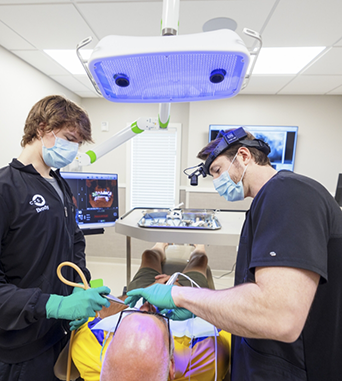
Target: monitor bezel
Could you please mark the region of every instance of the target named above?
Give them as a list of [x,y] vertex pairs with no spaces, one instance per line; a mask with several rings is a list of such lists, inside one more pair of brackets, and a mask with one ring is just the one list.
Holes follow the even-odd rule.
[[338,179],[335,193],[335,197],[334,197],[339,206],[342,208],[342,174],[341,172],[338,176]]

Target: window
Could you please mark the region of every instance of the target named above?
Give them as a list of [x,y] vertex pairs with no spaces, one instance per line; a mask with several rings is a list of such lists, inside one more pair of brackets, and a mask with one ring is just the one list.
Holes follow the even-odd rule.
[[167,208],[175,206],[179,203],[179,190],[181,139],[181,124],[170,124],[167,130],[149,131],[145,131],[132,139],[129,143],[127,163],[129,170],[126,196],[127,210],[137,207],[146,207]]

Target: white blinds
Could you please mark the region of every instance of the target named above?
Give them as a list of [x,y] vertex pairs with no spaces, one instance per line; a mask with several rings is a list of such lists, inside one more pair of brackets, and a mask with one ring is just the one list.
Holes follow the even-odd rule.
[[180,155],[180,126],[170,127],[166,130],[158,131],[146,131],[131,139],[130,166],[130,183],[128,192],[130,203],[129,208],[140,207],[155,207],[168,208],[178,204],[178,199]]

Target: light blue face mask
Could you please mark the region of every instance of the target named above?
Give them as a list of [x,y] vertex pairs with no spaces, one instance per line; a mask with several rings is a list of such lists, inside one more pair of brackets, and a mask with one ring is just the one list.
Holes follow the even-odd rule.
[[55,145],[50,148],[45,147],[41,137],[43,147],[42,148],[43,159],[46,165],[50,167],[59,168],[57,169],[64,167],[72,162],[75,158],[78,152],[79,147],[78,143],[68,141],[64,139],[58,137],[52,132],[55,137]]
[[247,165],[245,168],[241,178],[239,182],[235,183],[230,177],[228,172],[234,161],[237,155],[236,154],[227,171],[223,172],[218,178],[213,180],[214,185],[219,195],[224,197],[228,201],[238,201],[244,199],[244,190],[242,180],[246,171]]

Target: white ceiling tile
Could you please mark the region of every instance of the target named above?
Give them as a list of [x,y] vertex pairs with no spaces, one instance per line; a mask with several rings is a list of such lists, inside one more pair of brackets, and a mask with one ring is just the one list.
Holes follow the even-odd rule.
[[[92,29],[96,30],[98,37],[102,38],[108,35],[114,34],[132,36],[137,35],[152,36],[156,36],[160,34],[160,26],[162,15],[162,2],[128,2],[98,3],[83,3],[76,5]],[[180,1],[179,24],[179,34],[201,33],[203,24],[210,19],[220,17],[228,17],[233,19],[237,22],[238,26],[236,31],[239,35],[249,45],[254,44],[254,39],[245,36],[242,31],[245,27],[259,32],[262,28],[276,0],[259,0],[257,3],[253,0],[237,1]],[[127,15],[129,15],[129,22],[127,22]],[[258,17],[254,16],[258,13]]]
[[280,91],[279,94],[313,94],[311,95],[320,94],[325,94],[342,84],[342,76],[317,76],[301,75],[288,84],[285,88]]
[[[245,36],[241,30],[246,27],[260,33],[263,39],[263,46],[334,46],[333,49],[319,59],[295,80],[289,83],[291,77],[283,76],[252,76],[249,86],[240,94],[276,94],[283,88],[280,94],[341,94],[342,56],[342,29],[341,24],[342,0],[181,0],[179,19],[180,23],[179,34],[200,33],[205,22],[212,18],[225,17],[234,19],[238,25],[236,32],[245,42],[249,49],[254,45],[254,39]],[[97,95],[87,76],[73,76],[68,74],[64,77],[65,70],[46,56],[41,49],[75,49],[80,41],[89,36],[93,36],[93,42],[86,47],[94,48],[99,39],[111,34],[156,36],[160,34],[160,26],[163,4],[163,0],[4,0],[0,0],[0,45],[16,54],[31,65],[58,81],[71,90],[85,97]]]
[[73,75],[75,78],[90,90],[97,94],[96,89],[95,91],[94,87],[91,82],[87,75],[86,74],[84,75]]
[[326,94],[330,95],[342,95],[342,85],[338,87],[331,91]]
[[82,98],[99,98],[101,97],[97,94],[90,91],[86,92],[88,91],[74,91],[76,94]]
[[8,50],[17,49],[32,49],[33,47],[30,43],[16,33],[12,30],[6,25],[2,22],[0,20],[0,45],[1,45]]
[[247,86],[240,94],[277,94],[280,89],[281,89],[288,83],[293,79],[293,76],[286,76],[256,75],[252,75],[252,76]]
[[[14,5],[33,4],[31,3],[41,4],[45,4],[50,0],[0,0],[0,4],[3,4],[7,5],[9,4]],[[73,1],[71,0],[53,0],[54,3],[64,3],[68,2],[70,3]],[[95,0],[91,0],[93,1]]]
[[14,31],[32,44],[36,49],[71,49],[75,48],[79,42],[93,33],[76,9],[74,5],[70,4],[54,4],[28,5],[14,6],[1,6],[1,20]]
[[265,23],[276,0],[261,0],[259,1],[249,0],[242,1],[189,1],[180,3],[180,13],[179,18],[180,22],[179,33],[181,34],[198,33],[202,32],[202,27],[208,20],[219,17],[225,17],[230,18],[236,21],[237,27],[235,31],[244,42],[248,48],[252,47],[256,40],[243,34],[243,29],[247,28],[255,31],[261,33]]
[[118,35],[133,36],[137,35],[148,36],[156,36],[160,35],[160,24],[162,16],[162,2],[152,2],[136,3],[128,2],[100,3],[91,2],[93,3],[84,3],[76,5],[89,25],[96,33],[99,39],[109,35]]
[[80,91],[88,91],[87,87],[86,87],[76,79],[70,74],[71,75],[57,76],[50,76],[51,78],[65,87],[75,92]]
[[280,46],[331,46],[341,37],[342,33],[341,26],[342,4],[342,0],[287,0],[280,1],[263,34],[264,45],[273,47]]
[[342,47],[333,47],[316,62],[307,69],[303,74],[308,75],[342,75]]
[[35,51],[31,50],[25,50],[23,51],[13,51],[11,52],[18,56],[31,65],[47,75],[68,75],[69,73],[61,66],[59,64],[44,53],[40,51],[36,50]]
[[[164,0],[103,0],[100,2],[105,3],[131,3],[148,2],[161,2]],[[93,3],[97,0],[76,0],[75,3]],[[183,1],[190,1],[188,0],[180,0]],[[228,1],[226,0],[220,0],[223,1]]]

